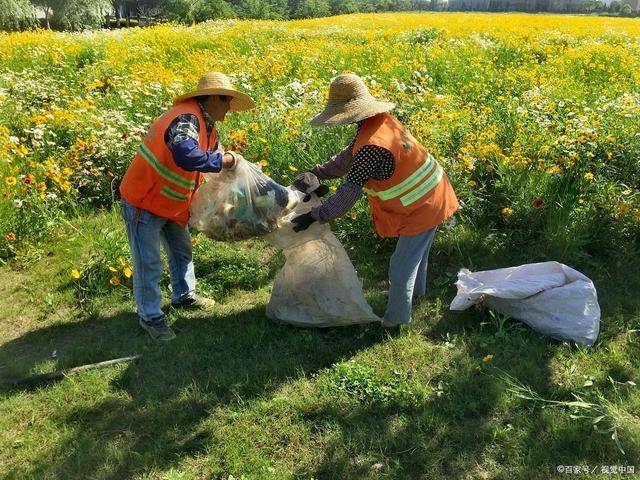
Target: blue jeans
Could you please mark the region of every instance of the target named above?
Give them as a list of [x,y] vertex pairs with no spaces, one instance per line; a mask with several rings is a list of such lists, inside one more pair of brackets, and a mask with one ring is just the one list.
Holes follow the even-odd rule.
[[391,258],[389,268],[389,278],[390,284],[387,309],[384,318],[387,322],[396,323],[409,323],[411,319],[412,301],[413,297],[425,295],[427,282],[428,257],[436,232],[435,228],[414,236],[400,236],[397,243],[396,248]]
[[162,242],[169,262],[173,302],[180,302],[195,294],[195,278],[190,235],[188,229],[166,218],[158,216],[146,210],[137,208],[122,200],[121,204],[133,263],[133,291],[137,306],[138,315],[148,323],[154,323],[164,318],[165,314],[161,309],[162,296],[159,285],[163,268],[160,250]]

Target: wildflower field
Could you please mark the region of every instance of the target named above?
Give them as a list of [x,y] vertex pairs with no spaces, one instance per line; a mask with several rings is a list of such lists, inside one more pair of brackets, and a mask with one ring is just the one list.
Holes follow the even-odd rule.
[[[555,478],[579,467],[606,478],[640,471],[640,394],[638,390],[640,307],[640,23],[635,19],[517,14],[397,13],[346,16],[291,22],[225,20],[193,25],[69,34],[40,31],[0,35],[0,380],[138,353],[144,357],[134,364],[77,375],[37,389],[0,389],[0,478],[138,478],[142,479],[259,478]],[[429,296],[415,306],[413,324],[394,335],[370,326],[316,331],[274,325],[263,315],[273,277],[284,260],[259,239],[228,246],[194,235],[198,289],[219,301],[214,313],[170,313],[178,338],[168,345],[155,345],[137,328],[130,288],[132,272],[117,200],[117,185],[153,119],[171,105],[171,99],[193,87],[203,71],[223,71],[258,101],[255,111],[230,115],[219,127],[225,147],[239,151],[282,184],[341,149],[354,135],[353,127],[311,128],[307,121],[323,107],[330,78],[351,71],[363,77],[374,95],[397,103],[395,114],[443,164],[463,205],[454,221],[442,228],[431,255]],[[564,262],[594,279],[603,313],[600,339],[592,351],[544,338],[516,322],[485,311],[452,315],[448,309],[458,268],[486,269],[549,260]],[[346,246],[376,312],[384,311],[383,282],[394,243],[374,237],[365,199],[333,227]]]

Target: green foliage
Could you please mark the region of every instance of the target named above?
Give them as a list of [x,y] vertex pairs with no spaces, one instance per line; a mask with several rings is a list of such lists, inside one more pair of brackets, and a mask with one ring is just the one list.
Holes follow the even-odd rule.
[[293,15],[296,18],[311,18],[328,16],[331,12],[331,8],[327,0],[299,0]]
[[36,19],[35,10],[31,3],[27,0],[0,0],[0,31],[4,30],[7,31],[22,30],[34,26],[36,23]]
[[231,5],[226,0],[161,0],[160,7],[163,13],[168,19],[184,23],[201,22],[209,19],[222,18],[232,18],[237,15]]
[[240,0],[237,4],[236,10],[239,16],[243,18],[262,19],[286,19],[288,16],[286,1],[282,0],[271,1],[269,0]]
[[635,13],[633,9],[629,3],[625,3],[621,8],[619,13],[623,16],[629,17],[634,16]]
[[47,11],[52,13],[50,23],[51,27],[59,29],[76,31],[88,29],[94,29],[103,26],[106,14],[111,10],[112,6],[110,0],[35,0],[35,4],[41,6]]
[[212,241],[202,236],[197,236],[195,240],[194,255],[196,267],[196,273],[201,291],[218,298],[229,294],[236,289],[242,289],[257,288],[268,282],[271,277],[275,272],[275,266],[274,259],[270,256],[257,256],[249,249],[235,245]]
[[423,400],[420,385],[412,380],[406,375],[396,370],[388,374],[382,374],[367,364],[348,362],[335,365],[323,380],[320,389],[323,393],[339,400],[343,399],[352,404],[368,406],[373,405],[381,407],[410,408]]

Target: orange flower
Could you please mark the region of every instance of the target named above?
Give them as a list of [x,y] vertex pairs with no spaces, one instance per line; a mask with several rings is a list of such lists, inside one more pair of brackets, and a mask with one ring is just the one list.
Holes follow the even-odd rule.
[[6,235],[7,240],[11,241],[15,240],[16,236],[14,232],[13,234],[12,232]]

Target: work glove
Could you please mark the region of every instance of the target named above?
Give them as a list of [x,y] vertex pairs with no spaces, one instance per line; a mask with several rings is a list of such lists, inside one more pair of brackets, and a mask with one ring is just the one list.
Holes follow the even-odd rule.
[[312,216],[310,212],[297,216],[290,221],[294,224],[293,230],[296,232],[305,231],[315,220]]
[[[318,197],[322,197],[326,195],[329,191],[330,189],[327,185],[321,184],[312,192],[313,193],[317,195]],[[311,198],[311,193],[309,193],[307,193],[303,199],[303,202],[308,202]]]
[[319,188],[320,184],[318,179],[316,175],[311,172],[305,172],[300,174],[295,178],[293,182],[293,186],[300,191],[304,193],[308,194],[314,191]]
[[233,159],[233,164],[229,166],[225,167],[223,163],[223,168],[229,171],[234,171],[236,168],[239,162],[243,157],[239,154],[233,151],[228,151],[224,152],[224,156],[225,155],[229,154]]

